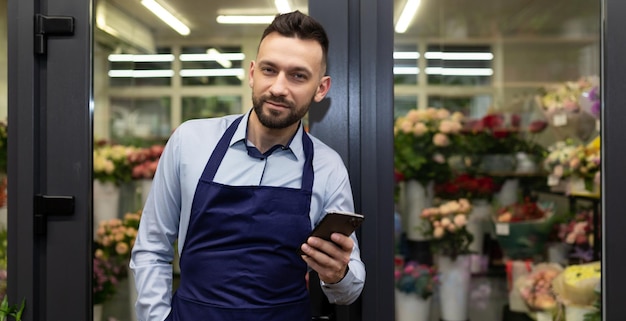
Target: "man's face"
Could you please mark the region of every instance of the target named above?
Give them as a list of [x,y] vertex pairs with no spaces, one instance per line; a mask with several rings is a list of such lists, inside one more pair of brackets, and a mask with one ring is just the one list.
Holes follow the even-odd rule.
[[297,123],[307,112],[312,101],[320,102],[324,97],[330,86],[330,77],[324,76],[325,68],[322,63],[322,48],[316,41],[285,37],[277,33],[271,33],[263,39],[259,47],[256,61],[252,62],[250,66],[249,83],[252,89],[252,97],[254,110],[262,124],[266,127],[274,129],[286,128]]

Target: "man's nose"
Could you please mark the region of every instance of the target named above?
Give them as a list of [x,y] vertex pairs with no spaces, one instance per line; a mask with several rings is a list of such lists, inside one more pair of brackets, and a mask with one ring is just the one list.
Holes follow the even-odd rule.
[[270,93],[275,96],[286,96],[287,94],[287,83],[287,77],[284,72],[280,72],[274,79],[272,84],[270,88]]

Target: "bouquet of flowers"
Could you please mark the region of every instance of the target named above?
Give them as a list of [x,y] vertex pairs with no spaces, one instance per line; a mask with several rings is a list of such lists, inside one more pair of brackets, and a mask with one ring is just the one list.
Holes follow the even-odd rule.
[[101,182],[111,182],[117,185],[122,183],[131,181],[132,168],[128,158],[135,150],[135,147],[113,144],[103,141],[96,143],[93,153],[93,171],[94,179],[98,180]]
[[601,262],[597,261],[588,263],[576,265],[571,265],[565,268],[565,270],[554,279],[552,283],[553,289],[559,302],[567,306],[571,305],[581,307],[594,307],[597,297],[596,289],[598,288],[601,278]]
[[96,255],[93,259],[93,266],[92,279],[93,289],[92,287],[93,295],[93,300],[94,304],[99,304],[104,302],[111,298],[117,291],[118,277],[121,268],[117,266],[105,258],[101,256],[100,257]]
[[421,215],[427,225],[426,234],[433,237],[431,244],[434,253],[438,253],[442,255],[449,256],[454,260],[457,256],[470,253],[469,247],[473,240],[473,236],[467,229],[468,216],[471,211],[471,203],[466,199],[455,200],[447,201],[439,206],[424,209]]
[[157,168],[158,162],[164,149],[164,145],[154,145],[148,148],[140,148],[136,149],[128,156],[128,160],[132,168],[131,175],[133,179],[149,179],[153,178]]
[[439,181],[447,179],[452,173],[447,159],[454,152],[454,144],[457,135],[461,129],[462,114],[457,112],[452,114],[446,109],[427,108],[429,109],[414,109],[409,111],[405,117],[396,118],[394,129],[394,166],[404,179],[415,179],[424,185],[431,180]]
[[398,290],[404,293],[414,293],[425,300],[433,294],[434,287],[437,282],[437,273],[434,267],[421,264],[415,261],[405,261],[403,257],[396,256],[394,259],[394,271],[395,285]]
[[495,222],[497,239],[506,256],[510,259],[518,260],[530,259],[537,255],[543,253],[545,243],[548,239],[554,223],[554,219],[553,210],[554,204],[547,202],[538,202],[527,197],[523,201],[507,206],[501,208],[496,211]]
[[573,216],[571,220],[565,223],[559,224],[558,237],[561,241],[572,246],[573,250],[570,257],[582,261],[579,263],[590,262],[593,258],[593,232],[593,211],[590,209],[582,209]]
[[559,141],[548,147],[549,153],[544,162],[544,166],[549,173],[548,185],[553,186],[557,184],[561,180],[572,176],[579,177],[583,179],[586,190],[592,191],[594,183],[599,180],[601,166],[600,145],[600,139],[599,136],[587,145],[577,144],[572,140]]
[[483,199],[490,200],[494,194],[501,188],[500,184],[496,183],[492,176],[473,175],[465,173],[455,177],[453,180],[435,185],[435,194],[439,197],[446,199],[456,199],[463,198],[471,200],[478,199]]
[[580,111],[581,108],[580,103],[584,93],[587,92],[597,85],[597,79],[594,77],[582,77],[575,81],[569,81],[553,86],[545,88],[543,96],[539,98],[540,104],[545,111],[552,113],[557,111],[576,112]]
[[480,119],[468,120],[464,124],[461,134],[459,146],[459,151],[467,159],[474,158],[472,167],[468,167],[469,171],[492,172],[512,172],[516,167],[516,156],[520,153],[525,153],[529,159],[536,161],[544,156],[545,148],[534,140],[534,136],[547,128],[547,122],[543,120],[537,120],[523,125],[521,116],[511,113],[491,113]]
[[516,282],[516,286],[523,300],[532,311],[549,311],[557,308],[557,299],[552,289],[552,282],[563,270],[560,265],[552,263],[553,264],[542,263],[534,267],[531,273],[521,278]]
[[125,214],[124,219],[113,219],[100,222],[96,232],[96,256],[111,261],[118,266],[125,266],[130,258],[130,252],[134,244],[137,234],[141,215],[141,211]]

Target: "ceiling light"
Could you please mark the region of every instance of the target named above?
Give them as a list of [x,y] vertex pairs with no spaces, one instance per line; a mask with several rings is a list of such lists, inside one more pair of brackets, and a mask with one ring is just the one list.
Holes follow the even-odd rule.
[[415,67],[394,67],[393,70],[393,74],[397,75],[401,74],[410,75],[414,75],[419,74],[419,68]]
[[415,60],[413,59],[418,59],[420,55],[418,52],[393,52],[393,59],[410,59]]
[[190,29],[181,21],[154,0],[142,0],[141,3],[158,17],[181,35],[186,36],[190,34]]
[[456,76],[493,76],[493,69],[489,68],[453,68],[433,67],[426,68],[426,74],[433,75]]
[[174,76],[173,70],[110,70],[107,75],[112,78],[150,78],[165,77],[169,78]]
[[170,54],[159,54],[145,55],[123,54],[112,54],[108,56],[108,61],[113,62],[172,62],[174,59],[174,55]]
[[407,30],[409,25],[413,19],[417,11],[420,4],[421,0],[407,0],[403,10],[395,26],[395,31],[398,33],[403,33]]
[[275,6],[278,12],[282,14],[287,13],[292,11],[292,10],[289,4],[288,0],[274,0]]
[[220,52],[216,49],[215,48],[211,48],[207,50],[207,56],[208,54],[210,60],[213,60],[220,64],[222,67],[227,68],[231,68],[233,63],[229,60],[222,57]]
[[425,52],[425,58],[428,59],[454,60],[493,60],[493,54],[488,52]]
[[274,20],[275,16],[273,15],[262,15],[258,16],[248,15],[219,15],[216,19],[217,22],[221,24],[270,24]]

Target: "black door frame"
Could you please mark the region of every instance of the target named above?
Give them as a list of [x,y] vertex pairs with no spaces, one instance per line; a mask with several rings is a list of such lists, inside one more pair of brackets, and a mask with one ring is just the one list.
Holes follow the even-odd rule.
[[626,181],[626,150],[623,145],[626,134],[626,110],[625,106],[626,98],[626,64],[623,59],[626,55],[626,42],[624,32],[626,28],[626,2],[619,0],[603,0],[602,5],[602,75],[601,82],[603,91],[601,123],[602,135],[602,222],[603,232],[602,236],[603,246],[602,260],[603,320],[614,321],[623,320],[626,313],[626,307],[623,303],[623,299],[626,294],[626,276],[623,272],[623,267],[626,263],[626,240],[623,235],[626,227],[626,217],[624,207],[624,185]]
[[[13,303],[26,299],[25,320],[91,320],[92,229],[91,202],[92,158],[92,1],[62,0],[8,0],[8,107],[9,138],[8,177],[8,223],[9,227],[8,296]],[[46,235],[35,235],[35,194],[74,197],[74,207],[69,216],[55,216],[60,213],[57,208],[44,218]],[[35,54],[35,14],[74,17],[73,36],[57,36],[49,33],[53,30],[42,28],[43,44],[47,47],[45,54]],[[44,205],[37,215],[47,212]]]
[[366,266],[367,276],[362,296],[358,302],[349,307],[336,307],[337,320],[347,321],[352,320],[377,321],[394,319],[394,294],[393,261],[394,249],[393,226],[393,77],[393,1],[385,0],[314,0],[309,2],[309,13],[321,22],[329,32],[330,43],[328,72],[333,80],[332,88],[324,101],[310,109],[309,117],[311,132],[339,152],[348,167],[354,195],[356,210],[367,216],[359,234],[362,258]]

